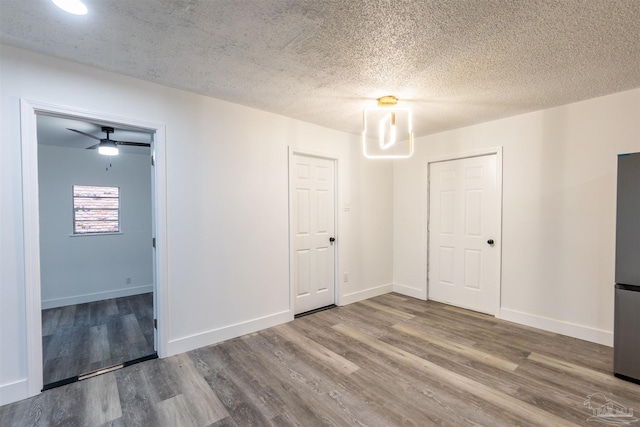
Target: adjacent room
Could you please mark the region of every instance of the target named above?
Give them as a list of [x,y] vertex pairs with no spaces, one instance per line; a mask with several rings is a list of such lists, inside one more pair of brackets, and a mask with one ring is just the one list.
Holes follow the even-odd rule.
[[[37,119],[40,253],[43,351],[43,387],[47,389],[108,368],[155,355],[153,298],[152,195],[150,152],[151,135],[147,132],[116,129],[85,122],[40,115]],[[120,140],[117,155],[102,155],[99,151],[107,130]]]
[[638,191],[640,127],[640,2],[629,0],[591,1],[348,1],[274,0],[220,1],[0,0],[0,425],[188,425],[192,426],[295,425],[587,425],[616,422],[636,423],[640,402],[639,298],[640,220]]

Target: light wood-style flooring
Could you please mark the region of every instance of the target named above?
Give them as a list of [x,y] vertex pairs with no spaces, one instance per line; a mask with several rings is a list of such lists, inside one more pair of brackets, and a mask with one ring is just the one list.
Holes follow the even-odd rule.
[[390,294],[300,318],[286,324],[172,357],[145,362],[87,380],[50,390],[41,395],[0,408],[0,426],[46,425],[111,426],[415,426],[539,426],[600,425],[588,420],[594,411],[583,403],[595,392],[640,414],[640,386],[613,377],[611,348],[501,321],[492,317],[433,302],[425,302],[394,294]]
[[153,309],[153,293],[130,296],[43,310],[42,315],[44,384],[49,384],[85,373],[154,354]]

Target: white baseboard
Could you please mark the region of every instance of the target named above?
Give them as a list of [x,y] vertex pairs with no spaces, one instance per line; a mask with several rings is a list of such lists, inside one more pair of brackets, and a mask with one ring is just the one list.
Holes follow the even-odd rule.
[[255,332],[294,320],[294,315],[292,311],[288,310],[282,312],[212,330],[207,331],[189,336],[176,339],[169,341],[167,348],[167,356],[171,356],[177,354],[189,351]]
[[51,299],[42,301],[42,309],[46,309],[78,304],[80,304],[108,299],[117,298],[141,294],[153,292],[153,284],[150,285],[140,286],[95,293],[72,296],[68,297]]
[[564,335],[607,346],[613,347],[613,332],[602,330],[576,324],[534,315],[510,309],[500,308],[496,317],[500,319]]
[[338,305],[346,305],[381,295],[392,292],[393,290],[393,284],[387,284],[348,294],[342,295]]
[[404,286],[406,285],[393,284],[393,292],[399,293],[399,294],[419,299],[426,301],[427,299],[427,293],[426,289],[417,289],[412,287]]
[[29,397],[28,392],[28,382],[26,378],[14,382],[0,385],[0,406],[15,402]]

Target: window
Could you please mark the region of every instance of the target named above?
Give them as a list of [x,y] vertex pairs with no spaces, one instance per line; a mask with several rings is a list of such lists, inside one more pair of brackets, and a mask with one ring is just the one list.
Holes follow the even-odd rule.
[[73,185],[73,210],[74,214],[73,233],[78,234],[116,233],[120,231],[119,202],[119,187],[111,187],[87,186]]

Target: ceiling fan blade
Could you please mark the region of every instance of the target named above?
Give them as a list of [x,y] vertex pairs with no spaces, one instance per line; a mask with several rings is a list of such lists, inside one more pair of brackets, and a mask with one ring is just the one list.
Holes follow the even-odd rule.
[[68,128],[66,129],[83,135],[97,140],[101,140],[101,138],[95,136],[81,131],[74,129]]
[[150,147],[150,143],[133,142],[125,141],[114,141],[117,145],[130,146],[146,147]]
[[98,144],[100,143],[96,144],[86,148],[87,149],[93,149],[97,148],[100,144]]

